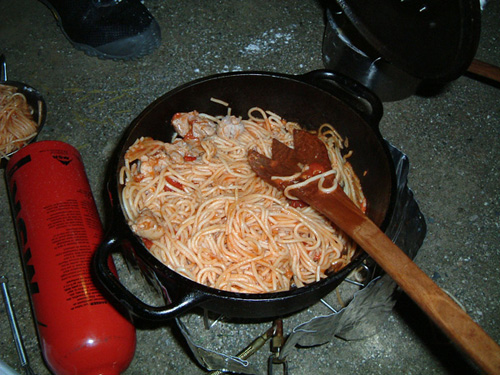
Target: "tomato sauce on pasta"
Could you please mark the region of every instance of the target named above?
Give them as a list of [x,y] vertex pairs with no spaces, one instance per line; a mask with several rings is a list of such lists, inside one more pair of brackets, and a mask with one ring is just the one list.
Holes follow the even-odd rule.
[[[164,142],[147,137],[139,138],[125,153],[125,164],[120,173],[122,206],[130,226],[135,233],[142,238],[144,245],[162,262],[173,270],[201,284],[227,291],[246,293],[261,293],[282,291],[316,282],[349,263],[356,249],[355,243],[311,207],[296,205],[279,190],[260,179],[252,170],[247,161],[247,151],[253,149],[271,158],[271,145],[273,137],[293,148],[293,129],[301,128],[299,124],[282,119],[279,115],[256,107],[249,109],[247,119],[233,116],[229,107],[226,115],[213,116],[195,111],[176,114],[171,120],[176,132],[171,142]],[[339,184],[353,201],[360,206],[366,204],[360,183],[345,155],[346,143],[330,125],[324,124],[318,130],[318,136],[325,144]]]

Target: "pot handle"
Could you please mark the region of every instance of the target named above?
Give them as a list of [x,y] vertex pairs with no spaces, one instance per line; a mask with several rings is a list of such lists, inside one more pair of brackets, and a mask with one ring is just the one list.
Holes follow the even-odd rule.
[[322,69],[309,72],[298,76],[299,79],[307,83],[309,83],[332,94],[348,105],[359,114],[370,124],[378,130],[378,126],[383,114],[383,108],[382,103],[376,94],[360,83],[349,77],[335,71]]
[[143,320],[154,321],[164,321],[175,317],[201,303],[205,297],[199,293],[193,292],[188,292],[180,296],[178,300],[164,306],[152,306],[143,302],[128,290],[119,280],[115,273],[111,270],[108,262],[112,252],[117,251],[122,248],[122,240],[115,236],[111,235],[100,244],[93,258],[94,268],[96,272],[96,277],[112,298],[116,302],[123,308],[122,311],[132,319],[139,318]]

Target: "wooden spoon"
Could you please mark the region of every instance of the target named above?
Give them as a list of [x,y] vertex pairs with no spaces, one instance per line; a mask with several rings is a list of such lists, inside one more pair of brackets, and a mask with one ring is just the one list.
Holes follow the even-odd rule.
[[[372,257],[376,263],[386,271],[392,278],[407,294],[443,331],[452,340],[479,366],[489,374],[500,374],[500,347],[483,329],[468,316],[466,312],[441,289],[397,246],[355,205],[338,185],[333,191],[326,192],[318,187],[318,180],[297,188],[289,189],[288,193],[305,202],[323,214],[348,235]],[[273,147],[273,159],[268,158],[254,151],[249,152],[248,159],[252,168],[262,179],[283,190],[290,183],[285,183],[270,176],[280,176],[274,170],[296,170],[297,165],[284,165],[285,161],[274,155],[276,147]],[[300,158],[306,157],[307,153],[301,152]],[[325,182],[324,187],[334,186],[329,184]]]
[[491,80],[499,84],[500,82],[500,67],[484,62],[480,60],[474,59],[467,70],[468,73],[484,78]]

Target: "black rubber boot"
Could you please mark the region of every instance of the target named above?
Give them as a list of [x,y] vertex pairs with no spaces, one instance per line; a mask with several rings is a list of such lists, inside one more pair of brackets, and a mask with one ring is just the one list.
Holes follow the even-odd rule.
[[141,57],[150,53],[160,45],[161,35],[159,26],[147,8],[138,0],[40,0],[52,10],[60,27],[65,35],[77,49],[84,51],[88,55],[105,59],[122,60],[128,60]]

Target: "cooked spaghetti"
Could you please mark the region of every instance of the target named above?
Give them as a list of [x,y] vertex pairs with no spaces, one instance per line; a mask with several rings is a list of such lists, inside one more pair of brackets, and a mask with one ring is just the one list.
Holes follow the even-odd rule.
[[29,142],[37,133],[38,124],[33,119],[33,110],[28,103],[25,96],[22,93],[18,92],[16,87],[0,84],[0,157],[7,158],[9,154],[19,149]]
[[[125,164],[120,173],[122,207],[133,231],[142,238],[144,245],[162,262],[175,271],[201,284],[231,292],[258,293],[282,291],[312,283],[326,277],[329,273],[340,269],[350,261],[355,251],[354,243],[311,207],[299,205],[285,197],[282,192],[257,177],[248,164],[247,153],[250,148],[270,157],[272,137],[289,146],[293,145],[293,129],[299,128],[299,124],[286,121],[275,114],[258,108],[250,108],[247,120],[230,115],[214,117],[196,112],[174,114],[172,123],[176,131],[171,144],[145,137],[138,139],[125,153]],[[342,152],[346,144],[330,125],[322,125],[317,134],[327,146],[332,167],[337,173],[338,182],[358,206],[366,204],[359,181]]]

